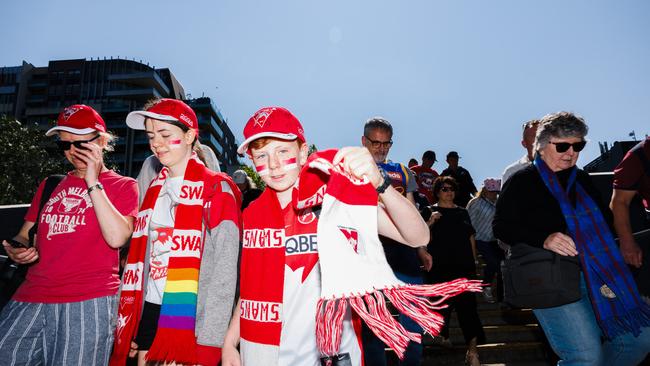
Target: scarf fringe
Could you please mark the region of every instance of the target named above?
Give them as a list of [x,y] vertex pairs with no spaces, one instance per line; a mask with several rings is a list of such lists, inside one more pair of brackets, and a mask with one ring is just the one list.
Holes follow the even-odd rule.
[[643,305],[633,310],[627,311],[624,315],[606,319],[600,324],[604,334],[607,339],[613,339],[620,335],[630,332],[636,337],[641,333],[641,327],[650,327],[650,307],[647,305]]
[[174,362],[177,364],[195,365],[198,363],[196,337],[193,330],[183,330],[167,328],[158,328],[154,341],[146,355],[146,361],[155,361],[169,363]]
[[[466,291],[479,292],[483,289],[482,282],[477,280],[458,279],[453,281],[438,284],[426,285],[407,285],[369,292],[364,295],[329,299],[319,299],[317,306],[317,317],[316,322],[317,344],[320,352],[328,356],[338,355],[343,325],[343,319],[348,306],[352,307],[379,339],[396,352],[401,361],[410,340],[421,343],[421,334],[407,331],[392,315],[388,309],[385,298],[389,299],[391,303],[399,312],[408,316],[416,322],[427,332],[433,335],[438,335],[444,323],[444,317],[435,311],[447,307],[443,302],[450,298]],[[440,297],[436,300],[428,299],[428,297]]]

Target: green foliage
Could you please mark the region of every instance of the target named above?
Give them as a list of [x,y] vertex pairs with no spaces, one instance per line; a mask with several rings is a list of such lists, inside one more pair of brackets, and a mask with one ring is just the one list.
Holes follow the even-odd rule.
[[247,165],[242,165],[241,164],[240,169],[244,170],[249,177],[253,180],[258,189],[263,190],[265,189],[265,185],[263,181],[257,172],[251,167]]
[[64,159],[61,155],[57,153],[53,139],[44,135],[44,131],[36,124],[22,124],[5,116],[0,116],[0,155],[1,169],[0,180],[0,205],[26,203],[30,203],[41,181],[46,177],[52,174],[61,174],[65,172]]

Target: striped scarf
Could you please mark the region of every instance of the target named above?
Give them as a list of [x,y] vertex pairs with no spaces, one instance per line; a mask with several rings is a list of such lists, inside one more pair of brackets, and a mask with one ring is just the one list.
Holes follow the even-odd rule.
[[[188,162],[181,189],[180,202],[176,209],[172,239],[174,244],[170,254],[167,277],[156,335],[146,357],[148,361],[174,362],[185,364],[197,364],[197,347],[195,333],[195,324],[199,273],[204,235],[202,225],[204,202],[204,185],[207,169],[194,153]],[[136,333],[140,320],[144,294],[143,287],[143,276],[149,275],[143,273],[148,237],[149,224],[161,189],[169,174],[169,169],[164,167],[148,189],[135,222],[129,254],[122,281],[114,350],[109,365],[120,366],[124,365],[129,351],[131,341]]]
[[[612,234],[598,206],[576,180],[577,168],[573,168],[565,190],[561,185],[555,173],[551,171],[539,155],[533,162],[545,184],[559,204],[565,218],[570,235],[576,244],[593,309],[598,323],[606,338],[612,339],[619,335],[629,332],[636,336],[641,332],[640,327],[650,326],[650,308],[640,297],[635,283],[616,245]],[[576,202],[574,209],[568,195],[573,185],[575,186]]]

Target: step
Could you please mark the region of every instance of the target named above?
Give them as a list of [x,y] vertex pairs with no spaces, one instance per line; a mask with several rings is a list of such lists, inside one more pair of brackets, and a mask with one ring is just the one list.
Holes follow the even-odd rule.
[[[480,360],[482,364],[504,364],[508,365],[515,363],[529,365],[535,364],[544,365],[549,365],[546,360],[547,356],[543,345],[539,342],[514,342],[510,343],[491,343],[478,346]],[[466,345],[457,345],[449,349],[438,347],[425,347],[423,353],[423,365],[433,366],[442,365],[462,365],[464,361],[466,349]]]
[[[510,325],[533,324],[537,323],[536,317],[534,315],[531,310],[518,310],[520,309],[512,310],[491,309],[487,310],[479,310],[479,317],[483,325]],[[452,312],[450,323],[451,328],[458,327],[458,323],[456,313]]]
[[[487,342],[496,343],[503,343],[515,341],[520,342],[543,342],[543,333],[537,324],[527,324],[525,325],[486,326],[483,326]],[[464,344],[464,337],[460,328],[450,328],[449,334],[451,342],[454,344]]]

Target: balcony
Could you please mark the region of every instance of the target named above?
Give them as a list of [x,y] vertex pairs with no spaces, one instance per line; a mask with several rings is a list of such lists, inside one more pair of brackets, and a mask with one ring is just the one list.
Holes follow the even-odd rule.
[[26,117],[27,116],[43,116],[52,115],[57,116],[59,113],[61,108],[59,107],[38,107],[36,108],[27,108],[25,112]]
[[161,94],[157,90],[153,88],[143,88],[141,89],[131,89],[115,90],[111,90],[107,91],[105,95],[108,97],[114,97],[139,98],[137,97],[146,98],[152,98],[150,97],[162,98]]
[[108,81],[116,81],[123,82],[128,84],[147,87],[151,87],[156,89],[161,92],[166,96],[170,94],[170,91],[158,74],[152,70],[150,71],[146,71],[133,73],[117,74],[113,74],[108,76]]
[[16,93],[16,86],[14,85],[10,85],[6,86],[1,86],[0,89],[0,94],[12,94]]

